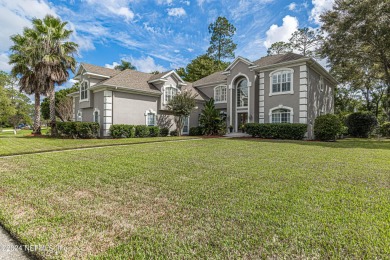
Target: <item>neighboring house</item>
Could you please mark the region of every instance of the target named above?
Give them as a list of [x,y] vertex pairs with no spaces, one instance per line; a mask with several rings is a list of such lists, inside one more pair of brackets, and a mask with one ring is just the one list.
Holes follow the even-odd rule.
[[235,131],[239,131],[240,127],[247,122],[268,123],[301,123],[308,124],[307,138],[312,139],[314,118],[322,114],[333,113],[334,103],[334,90],[337,83],[324,68],[311,58],[291,53],[267,56],[253,62],[241,57],[236,58],[226,70],[212,74],[193,83],[184,82],[174,70],[154,75],[131,70],[120,71],[82,63],[75,77],[80,83],[80,91],[69,95],[74,97],[74,119],[81,121],[93,121],[101,123],[101,136],[109,136],[109,127],[113,124],[137,124],[168,126],[173,125],[173,119],[165,105],[175,94],[181,91],[190,91],[197,94],[197,107],[187,120],[183,133],[188,133],[189,127],[197,126],[199,116],[205,100],[214,97],[216,106],[227,119],[227,128],[230,124]]

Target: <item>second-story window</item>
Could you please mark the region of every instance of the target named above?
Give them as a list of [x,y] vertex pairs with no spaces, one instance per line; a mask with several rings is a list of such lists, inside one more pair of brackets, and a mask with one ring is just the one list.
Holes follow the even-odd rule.
[[178,92],[177,88],[176,88],[171,85],[165,87],[164,96],[164,103],[167,104]]
[[214,99],[216,103],[223,103],[227,101],[227,87],[225,86],[218,86],[214,88]]
[[286,92],[290,92],[292,87],[292,72],[289,70],[281,70],[283,71],[278,71],[272,74],[272,93],[279,93]]
[[80,89],[80,100],[87,100],[88,98],[88,83],[89,82],[86,81],[82,82]]

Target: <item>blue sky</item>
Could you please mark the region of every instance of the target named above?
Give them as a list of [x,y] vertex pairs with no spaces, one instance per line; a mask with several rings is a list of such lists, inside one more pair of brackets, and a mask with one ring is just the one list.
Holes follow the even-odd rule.
[[58,16],[63,20],[69,22],[69,27],[75,31],[71,39],[79,44],[78,62],[85,62],[108,67],[115,65],[122,59],[129,60],[141,71],[148,72],[156,70],[162,71],[184,66],[197,56],[205,53],[209,45],[208,25],[219,16],[225,16],[237,29],[234,39],[238,46],[235,54],[254,60],[266,54],[267,47],[274,42],[288,39],[292,33],[298,28],[306,26],[316,28],[320,25],[318,18],[319,14],[331,7],[333,0],[311,0],[305,1],[281,0],[134,0],[26,0],[0,0],[0,69],[9,72],[8,58],[10,43],[9,36],[21,32],[23,27],[30,25],[31,18],[35,17],[42,18],[48,13]]

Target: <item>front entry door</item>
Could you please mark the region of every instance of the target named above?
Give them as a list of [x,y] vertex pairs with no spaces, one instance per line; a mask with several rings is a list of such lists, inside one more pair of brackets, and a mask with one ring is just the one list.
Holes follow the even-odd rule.
[[244,112],[246,113],[238,113],[237,116],[237,125],[238,123],[237,128],[239,130],[241,130],[243,125],[245,125],[248,121],[248,113]]

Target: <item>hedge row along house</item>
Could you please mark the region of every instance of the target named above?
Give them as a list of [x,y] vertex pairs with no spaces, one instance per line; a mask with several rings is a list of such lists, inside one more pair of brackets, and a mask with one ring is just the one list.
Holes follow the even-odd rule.
[[75,77],[80,83],[80,91],[70,94],[73,98],[74,121],[100,122],[102,137],[109,136],[109,129],[112,124],[153,125],[170,126],[173,131],[175,127],[172,116],[166,107],[167,102],[175,95],[183,91],[190,91],[198,94],[197,99],[197,106],[191,115],[186,119],[182,134],[188,134],[190,127],[198,126],[198,119],[205,101],[213,97],[217,108],[226,119],[228,129],[231,125],[235,132],[239,131],[242,125],[248,122],[263,123],[300,123],[307,124],[307,139],[313,139],[313,124],[316,117],[322,114],[333,113],[334,107],[334,93],[337,82],[321,65],[311,58],[292,53],[263,57],[253,62],[241,57],[236,58],[226,70],[214,73],[193,83],[183,81],[174,70],[154,75],[131,70],[119,71],[83,63],[79,67]]

